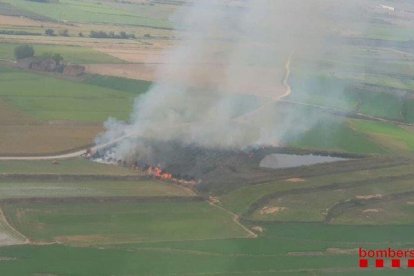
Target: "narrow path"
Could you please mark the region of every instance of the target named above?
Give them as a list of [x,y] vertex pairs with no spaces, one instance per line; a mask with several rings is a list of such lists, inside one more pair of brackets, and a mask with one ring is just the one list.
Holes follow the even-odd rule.
[[225,208],[209,200],[208,201],[208,202],[210,205],[215,207],[223,211],[232,216],[232,218],[233,222],[240,226],[243,230],[249,234],[248,237],[251,238],[257,238],[258,236],[258,235],[242,224],[240,222],[240,216]]
[[285,98],[291,95],[292,90],[290,84],[289,85],[289,80],[291,72],[291,61],[293,57],[294,52],[292,52],[289,56],[285,64],[285,75],[282,81],[282,83],[285,88],[285,93],[272,97],[270,101],[262,105],[256,109],[250,112],[244,114],[232,120],[241,123],[245,122],[247,118],[253,116],[258,113],[267,108],[270,107],[277,102],[281,101]]
[[285,88],[285,93],[277,99],[280,100],[281,100],[286,97],[290,96],[292,91],[291,87],[289,83],[289,80],[291,72],[291,61],[294,54],[294,52],[292,52],[289,57],[285,65],[285,76],[283,80],[283,85]]

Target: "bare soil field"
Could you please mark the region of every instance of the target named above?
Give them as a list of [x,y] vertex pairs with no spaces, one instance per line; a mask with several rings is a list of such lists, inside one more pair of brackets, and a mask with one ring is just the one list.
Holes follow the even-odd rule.
[[[4,35],[0,35],[0,43],[6,43],[37,44],[60,45],[79,46],[92,48],[103,47],[103,46],[112,47],[110,46],[116,47],[120,44],[120,40],[108,39],[96,39],[85,37],[75,37],[41,36],[28,36]],[[131,40],[122,40],[123,44],[136,44],[140,42],[138,42]]]
[[163,60],[162,55],[164,48],[155,48],[141,47],[137,47],[127,46],[114,48],[110,46],[105,48],[98,47],[100,48],[93,48],[96,50],[120,59],[130,63],[148,63],[146,64],[161,63]]
[[[43,27],[45,26],[45,22],[31,19],[26,17],[9,16],[5,15],[0,15],[0,26],[5,27]],[[50,22],[46,22],[47,27],[60,28],[62,28],[66,26],[64,25]]]
[[[256,68],[246,66],[238,69],[236,74],[241,77],[236,86],[229,84],[228,87],[222,87],[227,92],[233,94],[252,95],[260,97],[275,98],[282,96],[286,90],[282,82],[283,75],[282,72],[278,72],[264,68]],[[184,78],[176,72],[186,70],[186,67],[175,66],[174,70],[164,73],[162,78],[170,83],[178,85],[183,83],[188,86],[206,89],[213,89],[225,76],[223,67],[219,64],[201,64],[197,65],[191,64],[192,69],[190,78]],[[123,77],[141,80],[154,81],[157,79],[157,68],[163,64],[92,64],[86,65],[86,72],[94,74]],[[250,73],[261,77],[257,82],[251,83],[247,77]]]
[[40,124],[38,125],[12,125],[2,126],[2,130],[0,133],[0,155],[27,155],[48,154],[69,151],[73,149],[81,148],[91,144],[98,133],[99,133],[103,130],[101,125],[58,125]]
[[86,124],[70,122],[40,122],[23,112],[0,100],[0,155],[21,155],[40,154],[65,151],[91,144],[95,136],[103,130],[101,124]]
[[157,65],[141,64],[87,64],[86,67],[86,72],[92,74],[121,77],[140,80],[153,81],[155,78],[155,73]]

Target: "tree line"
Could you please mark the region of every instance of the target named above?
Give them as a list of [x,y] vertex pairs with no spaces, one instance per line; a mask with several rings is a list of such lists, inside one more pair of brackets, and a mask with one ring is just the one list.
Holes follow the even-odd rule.
[[[91,38],[101,38],[122,39],[134,39],[136,38],[135,34],[129,33],[127,33],[123,31],[116,33],[112,31],[107,32],[103,31],[90,31],[89,35],[87,35]],[[66,30],[61,30],[58,32],[52,29],[46,29],[45,31],[45,35],[50,36],[64,36],[68,37],[69,35],[69,31],[65,29]],[[80,37],[84,37],[85,35],[81,32],[79,32],[78,35]]]

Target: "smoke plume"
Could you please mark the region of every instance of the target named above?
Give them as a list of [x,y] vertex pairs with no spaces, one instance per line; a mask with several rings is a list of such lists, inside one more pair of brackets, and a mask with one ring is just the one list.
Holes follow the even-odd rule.
[[358,1],[298,0],[197,0],[181,8],[172,19],[176,27],[179,38],[175,46],[165,52],[163,65],[158,69],[157,79],[147,93],[137,98],[129,122],[121,122],[111,119],[106,122],[107,131],[97,139],[97,143],[105,143],[118,138],[119,142],[115,148],[116,157],[124,158],[137,150],[146,155],[152,154],[140,147],[139,138],[150,140],[173,141],[205,147],[226,148],[241,148],[254,145],[280,145],[291,137],[298,136],[319,121],[318,112],[309,112],[306,107],[296,106],[289,101],[292,92],[290,85],[292,67],[300,60],[315,59],[335,47],[327,42],[329,37],[351,31],[343,27],[351,20],[350,14],[358,9]]

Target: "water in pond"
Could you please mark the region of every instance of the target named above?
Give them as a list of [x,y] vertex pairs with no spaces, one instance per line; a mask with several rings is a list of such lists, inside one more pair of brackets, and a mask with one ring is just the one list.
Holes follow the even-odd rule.
[[260,167],[265,168],[277,169],[286,168],[290,168],[311,165],[325,163],[340,161],[346,160],[348,159],[343,158],[315,155],[310,154],[306,155],[282,154],[268,154],[260,163]]

